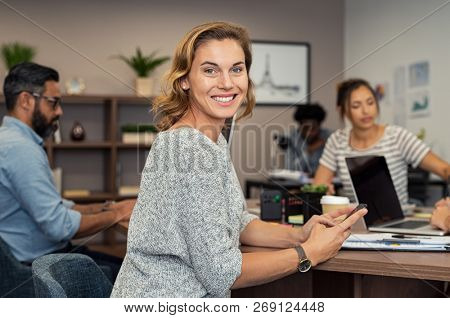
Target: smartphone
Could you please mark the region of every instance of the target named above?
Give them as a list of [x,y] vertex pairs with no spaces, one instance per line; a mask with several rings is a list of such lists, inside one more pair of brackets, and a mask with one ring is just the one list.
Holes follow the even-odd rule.
[[359,204],[357,205],[359,206],[357,206],[349,213],[345,219],[349,218],[352,215],[358,211],[362,209],[367,208],[367,204],[361,203]]

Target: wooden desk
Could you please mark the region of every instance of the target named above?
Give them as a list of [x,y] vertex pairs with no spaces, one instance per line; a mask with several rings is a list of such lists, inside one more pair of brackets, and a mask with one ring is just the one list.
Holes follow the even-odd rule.
[[[307,273],[297,273],[274,282],[258,286],[232,291],[232,297],[367,297],[444,297],[445,282],[450,282],[450,253],[424,252],[394,252],[362,251],[340,251],[337,256],[317,266],[311,271]],[[122,222],[115,225],[115,229],[125,235],[128,230],[128,222]],[[260,248],[244,248],[242,252],[264,250]],[[255,202],[249,202],[249,207]]]
[[[444,297],[445,282],[450,282],[450,253],[418,252],[351,251],[341,250],[337,256],[317,266],[311,271],[304,274],[298,273],[274,282],[258,286],[232,291],[232,297],[367,297]],[[255,252],[267,250],[262,248],[244,247],[243,252]]]
[[[352,251],[340,251],[338,255],[332,259],[315,267],[314,272],[314,291],[316,297],[337,297],[341,296],[350,297],[445,297],[445,282],[450,282],[450,253],[418,252]],[[343,291],[329,290],[330,282],[337,283],[346,287]]]
[[374,275],[397,277],[421,279],[445,281],[450,281],[450,253],[432,252],[397,252],[375,251],[344,251],[339,252],[337,256],[324,263],[318,265],[314,270]]

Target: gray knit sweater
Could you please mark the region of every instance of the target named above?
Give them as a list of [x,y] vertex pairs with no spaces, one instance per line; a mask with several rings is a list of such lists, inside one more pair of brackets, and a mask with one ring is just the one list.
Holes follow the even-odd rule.
[[159,133],[150,152],[143,172],[139,196],[130,221],[128,236],[127,253],[113,289],[112,297],[230,297],[230,288],[241,272],[242,257],[239,247],[239,235],[246,225],[255,218],[244,210],[245,201],[233,167],[224,137],[220,135],[217,144],[194,128],[180,128]]

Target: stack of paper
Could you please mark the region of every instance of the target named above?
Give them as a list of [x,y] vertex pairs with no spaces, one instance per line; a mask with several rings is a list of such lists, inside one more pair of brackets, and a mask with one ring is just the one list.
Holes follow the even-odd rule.
[[284,169],[275,169],[270,171],[269,172],[269,176],[272,178],[279,178],[288,180],[299,181],[306,183],[309,183],[311,180],[307,175],[306,173],[299,171],[290,170]]
[[62,190],[62,169],[61,167],[57,167],[53,169],[52,168],[52,172],[55,186],[59,194]]
[[90,195],[90,190],[84,189],[67,189],[69,190],[64,190],[63,195],[66,198],[87,197]]
[[342,247],[347,249],[380,250],[412,251],[450,251],[450,236],[439,237],[439,236],[434,237],[417,235],[406,235],[383,233],[370,233],[368,234],[352,234],[344,243]]
[[139,186],[120,186],[119,189],[119,195],[122,196],[137,196],[139,193]]

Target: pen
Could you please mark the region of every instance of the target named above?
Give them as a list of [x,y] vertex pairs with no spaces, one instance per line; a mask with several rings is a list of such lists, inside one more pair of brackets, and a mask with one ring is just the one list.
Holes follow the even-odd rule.
[[449,192],[450,176],[450,174],[447,178],[446,182],[445,193],[444,198],[448,197],[449,196],[450,196]]
[[391,236],[393,237],[391,238],[398,239],[431,239],[431,237],[421,236],[413,236],[401,234],[395,234]]
[[405,240],[397,239],[399,240],[391,239],[382,239],[381,241],[377,241],[381,243],[392,244],[420,244],[420,240]]

